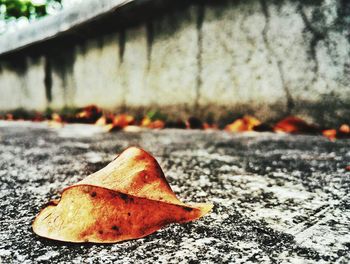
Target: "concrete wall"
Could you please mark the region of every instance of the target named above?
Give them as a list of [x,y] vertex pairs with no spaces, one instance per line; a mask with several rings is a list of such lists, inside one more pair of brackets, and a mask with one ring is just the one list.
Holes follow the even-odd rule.
[[287,114],[298,114],[312,121],[328,124],[350,122],[350,4],[347,0],[301,1],[250,0],[246,1],[224,1],[214,4],[195,4],[165,13],[154,18],[98,35],[73,45],[58,46],[48,52],[22,52],[20,57],[14,55],[0,61],[0,110],[8,110],[20,107],[39,110],[49,107],[57,109],[67,106],[78,107],[93,103],[110,110],[123,108],[127,110],[159,108],[171,116],[193,114],[205,117],[223,118],[243,113],[252,113],[265,120],[275,119]]

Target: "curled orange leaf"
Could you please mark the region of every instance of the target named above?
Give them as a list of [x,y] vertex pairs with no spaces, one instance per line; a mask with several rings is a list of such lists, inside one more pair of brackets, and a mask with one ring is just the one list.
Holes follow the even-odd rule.
[[74,185],[67,188],[63,191],[61,199],[53,202],[41,211],[33,222],[33,231],[40,236],[61,241],[78,242],[110,243],[144,237],[171,223],[183,223],[200,218],[211,210],[212,204],[199,204],[189,205],[182,202],[178,199],[167,182],[159,165],[153,157],[142,149],[133,147],[127,149],[116,159],[104,168]]

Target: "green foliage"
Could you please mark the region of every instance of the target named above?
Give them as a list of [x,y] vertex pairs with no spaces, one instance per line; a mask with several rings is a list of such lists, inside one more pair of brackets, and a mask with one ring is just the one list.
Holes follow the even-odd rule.
[[7,19],[24,17],[31,18],[36,18],[44,16],[47,14],[47,7],[52,4],[60,4],[62,0],[49,0],[41,1],[21,0],[0,0],[0,14],[3,19],[7,20]]

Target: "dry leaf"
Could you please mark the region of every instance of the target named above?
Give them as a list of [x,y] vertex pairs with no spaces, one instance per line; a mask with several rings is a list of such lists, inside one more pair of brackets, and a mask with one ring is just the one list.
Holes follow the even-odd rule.
[[334,141],[335,141],[335,140],[337,136],[337,130],[335,129],[326,129],[328,130],[323,130],[322,132],[323,136],[327,137],[329,140]]
[[5,120],[12,121],[14,120],[13,114],[7,113],[6,116]]
[[342,124],[339,129],[339,132],[346,134],[350,134],[350,126],[346,124]]
[[126,150],[117,158],[104,168],[74,185],[67,188],[63,191],[60,201],[55,201],[41,211],[34,221],[32,226],[35,233],[40,236],[61,241],[78,242],[111,243],[124,240],[140,238],[150,234],[170,223],[183,223],[199,218],[209,212],[212,208],[212,204],[202,204],[188,205],[179,201],[167,182],[159,165],[155,159],[145,151],[135,147],[131,147]]
[[165,126],[165,122],[159,119],[157,119],[153,121],[148,117],[147,116],[143,118],[141,122],[141,127],[144,127],[152,129],[163,129]]
[[260,120],[259,120],[254,117],[247,115],[243,116],[245,117],[236,120],[232,123],[226,126],[225,129],[226,131],[233,132],[237,132],[252,131],[254,127],[255,127],[261,124]]
[[113,124],[108,124],[106,127],[108,132],[109,131],[118,131],[128,126],[133,124],[135,121],[134,117],[130,115],[126,114],[120,114],[115,116],[114,117],[112,123]]
[[309,124],[307,122],[300,118],[293,116],[289,116],[280,121],[274,126],[274,130],[277,132],[296,133],[317,133],[320,131],[319,130],[315,125]]
[[217,130],[218,128],[219,127],[215,124],[209,124],[208,122],[204,122],[206,123],[203,123],[203,129],[206,130]]
[[72,119],[73,122],[86,123],[95,123],[102,115],[102,110],[95,105],[89,105],[81,109],[81,111],[76,114],[75,117],[68,117],[68,119]]

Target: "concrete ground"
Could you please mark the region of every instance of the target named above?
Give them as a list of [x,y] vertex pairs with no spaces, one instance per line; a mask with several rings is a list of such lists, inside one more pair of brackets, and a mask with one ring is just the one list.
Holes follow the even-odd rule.
[[[320,136],[296,136],[266,133],[229,134],[225,132],[213,132],[180,130],[104,133],[98,127],[83,125],[68,125],[62,129],[49,128],[46,123],[0,122],[0,205],[1,209],[0,242],[0,263],[197,263],[247,263],[252,262],[275,263],[350,263],[350,180],[350,172],[345,169],[350,163],[350,140],[339,140],[333,143]],[[110,245],[88,244],[70,244],[43,239],[32,233],[31,224],[35,216],[48,200],[59,197],[59,191],[109,163],[118,152],[131,145],[137,145],[154,154],[161,165],[173,189],[184,202],[213,202],[215,206],[212,212],[200,220],[186,224],[173,224],[145,238]]]

